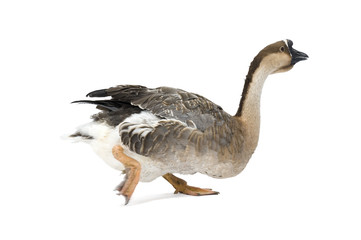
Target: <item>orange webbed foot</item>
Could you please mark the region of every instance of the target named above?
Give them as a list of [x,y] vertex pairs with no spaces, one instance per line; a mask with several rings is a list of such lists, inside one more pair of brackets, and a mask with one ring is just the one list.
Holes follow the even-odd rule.
[[139,181],[140,177],[141,167],[139,162],[123,153],[123,148],[119,145],[117,145],[113,147],[112,152],[114,157],[124,165],[125,169],[125,177],[123,181],[114,189],[118,191],[118,195],[121,195],[125,197],[125,205],[127,205]]
[[220,194],[218,193],[220,192],[214,191],[212,189],[204,188],[200,188],[187,185],[187,182],[184,180],[177,177],[172,174],[168,173],[163,176],[175,189],[175,194],[177,193],[181,193],[194,196],[214,195]]

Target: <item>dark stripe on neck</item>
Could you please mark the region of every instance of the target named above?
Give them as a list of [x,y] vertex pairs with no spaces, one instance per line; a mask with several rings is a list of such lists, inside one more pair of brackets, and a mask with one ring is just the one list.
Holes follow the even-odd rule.
[[238,117],[240,117],[244,108],[244,103],[249,91],[250,85],[253,79],[253,76],[255,72],[258,68],[260,64],[262,57],[261,59],[260,55],[261,54],[257,55],[251,63],[248,73],[246,77],[244,86],[243,88],[242,97],[240,101],[239,107],[235,116]]

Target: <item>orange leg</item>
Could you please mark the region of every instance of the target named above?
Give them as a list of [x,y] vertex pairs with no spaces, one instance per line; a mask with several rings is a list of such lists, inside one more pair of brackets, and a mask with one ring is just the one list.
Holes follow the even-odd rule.
[[138,183],[140,178],[141,166],[139,162],[123,153],[123,148],[119,145],[115,145],[112,150],[113,156],[125,166],[125,173],[126,173],[124,181],[119,184],[116,188],[115,190],[118,191],[118,195],[123,195],[125,198],[125,204],[129,204],[128,203]]
[[187,185],[187,182],[173,175],[173,174],[168,173],[162,176],[175,188],[175,194],[180,192],[181,193],[194,196],[210,195],[214,195],[219,194],[219,192],[213,191],[210,189],[204,189],[191,186]]

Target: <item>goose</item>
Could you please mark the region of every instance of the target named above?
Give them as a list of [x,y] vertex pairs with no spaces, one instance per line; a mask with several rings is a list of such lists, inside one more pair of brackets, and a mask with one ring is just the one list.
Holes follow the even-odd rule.
[[120,85],[90,92],[86,96],[92,98],[103,98],[95,100],[79,100],[72,103],[95,104],[100,111],[92,116],[92,121],[79,127],[70,137],[90,144],[96,153],[107,163],[112,167],[125,173],[124,179],[115,189],[118,194],[125,197],[125,206],[129,202],[138,182],[149,182],[161,176],[173,186],[176,193],[198,196],[219,194],[211,189],[194,187],[189,185],[182,179],[173,174],[191,174],[200,173],[215,178],[227,178],[235,176],[242,172],[255,150],[259,139],[260,125],[260,104],[262,88],[268,75],[288,71],[298,62],[307,59],[308,55],[293,48],[293,42],[287,39],[268,45],[258,53],[251,63],[246,78],[238,110],[235,115],[228,114],[222,108],[206,98],[197,94],[174,88],[168,87],[149,88],[139,85]]

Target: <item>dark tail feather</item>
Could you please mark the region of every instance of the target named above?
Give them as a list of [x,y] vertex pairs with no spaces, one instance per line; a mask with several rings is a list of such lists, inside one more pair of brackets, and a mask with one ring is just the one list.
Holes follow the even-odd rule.
[[97,108],[101,110],[104,110],[115,111],[122,107],[125,104],[129,105],[127,103],[119,102],[121,101],[105,100],[94,100],[96,101],[88,100],[77,100],[79,101],[74,101],[71,103],[79,103],[92,104],[97,105]]
[[107,92],[107,89],[99,89],[101,90],[96,90],[91,92],[86,95],[86,97],[105,97],[109,96]]

